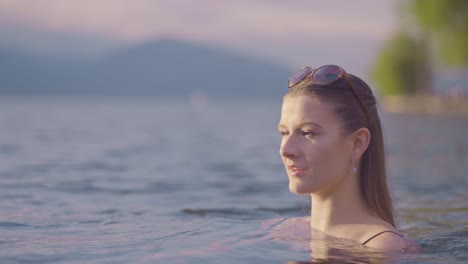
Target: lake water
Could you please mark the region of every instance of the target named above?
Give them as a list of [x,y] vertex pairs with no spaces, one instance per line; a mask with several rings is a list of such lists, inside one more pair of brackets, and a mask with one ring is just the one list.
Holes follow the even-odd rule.
[[[276,219],[308,215],[308,197],[291,194],[288,189],[288,181],[278,154],[280,136],[276,128],[280,110],[280,101],[211,101],[206,104],[190,104],[185,100],[76,98],[5,98],[0,98],[0,263],[282,263],[311,260],[307,241],[271,240],[268,235]],[[397,263],[468,263],[468,117],[416,116],[383,114],[388,160],[389,180],[396,207],[399,226],[403,233],[416,239],[424,248],[421,254],[398,257]]]

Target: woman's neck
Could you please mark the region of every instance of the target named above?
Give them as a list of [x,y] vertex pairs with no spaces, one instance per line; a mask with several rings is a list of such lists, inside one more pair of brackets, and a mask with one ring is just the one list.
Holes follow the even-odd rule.
[[361,223],[367,219],[372,218],[372,214],[361,195],[357,179],[356,175],[349,175],[346,180],[340,183],[331,190],[325,193],[317,193],[311,194],[311,230],[317,230],[327,234],[333,235],[336,228],[343,225]]

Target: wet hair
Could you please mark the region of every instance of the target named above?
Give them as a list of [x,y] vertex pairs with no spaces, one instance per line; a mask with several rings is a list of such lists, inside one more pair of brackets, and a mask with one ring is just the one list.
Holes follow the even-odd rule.
[[[361,128],[365,127],[370,131],[371,137],[368,147],[361,158],[359,174],[359,183],[361,195],[371,210],[378,216],[392,225],[395,226],[392,201],[389,192],[386,177],[384,145],[381,124],[377,109],[376,100],[369,86],[361,79],[353,75],[349,74],[348,79],[342,78],[332,84],[323,86],[313,84],[308,77],[289,89],[285,96],[305,95],[315,97],[332,104],[337,117],[341,120],[345,133],[351,133]],[[355,95],[349,86],[350,81],[356,93]],[[357,96],[361,99],[362,105],[359,102]]]

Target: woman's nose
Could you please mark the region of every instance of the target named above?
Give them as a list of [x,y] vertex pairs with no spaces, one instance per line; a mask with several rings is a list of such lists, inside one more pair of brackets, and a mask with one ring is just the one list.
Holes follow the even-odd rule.
[[282,140],[279,153],[283,157],[291,159],[297,156],[297,154],[298,150],[293,137],[289,136],[288,137],[284,137]]

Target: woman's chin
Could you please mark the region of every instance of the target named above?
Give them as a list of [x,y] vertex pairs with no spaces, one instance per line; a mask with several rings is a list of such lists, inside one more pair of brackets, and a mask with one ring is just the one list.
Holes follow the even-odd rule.
[[295,194],[309,194],[310,192],[311,191],[306,188],[303,188],[306,186],[302,186],[295,184],[289,184],[289,188],[290,192],[294,193]]

